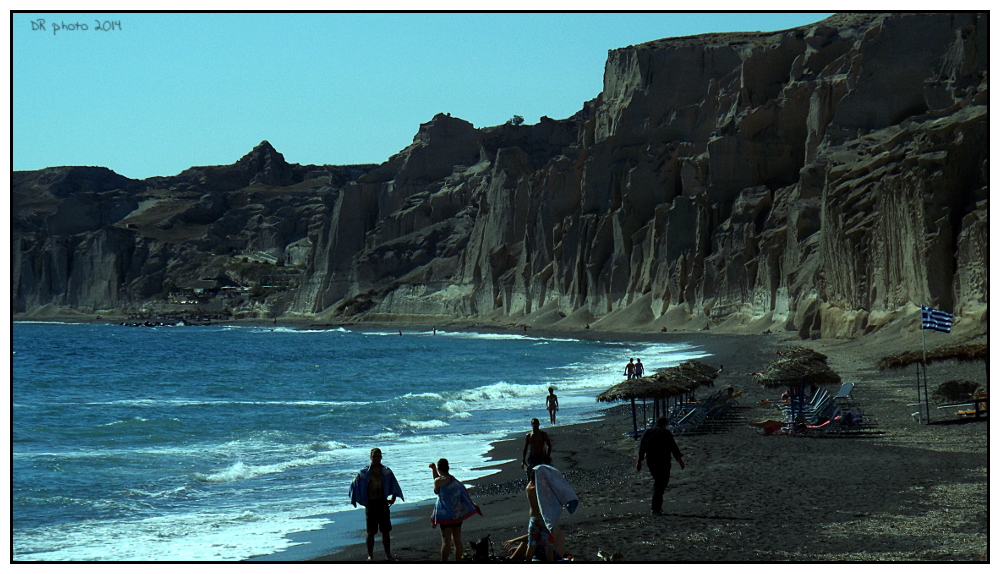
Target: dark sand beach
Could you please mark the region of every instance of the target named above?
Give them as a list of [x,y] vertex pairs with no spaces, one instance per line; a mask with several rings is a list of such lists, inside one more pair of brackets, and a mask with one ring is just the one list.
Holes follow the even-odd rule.
[[[559,521],[567,540],[567,551],[579,561],[599,561],[598,553],[616,554],[622,562],[939,561],[988,561],[988,422],[959,422],[953,411],[933,409],[931,426],[914,420],[914,370],[879,371],[874,364],[885,354],[914,347],[913,334],[847,341],[800,341],[785,334],[750,335],[695,333],[586,333],[597,339],[684,341],[700,345],[714,355],[705,362],[726,367],[715,386],[745,391],[737,407],[709,426],[676,437],[688,467],[682,470],[675,464],[661,517],[650,513],[652,479],[646,470],[635,472],[638,443],[624,434],[632,428],[629,406],[612,406],[601,421],[551,428],[555,466],[561,470],[580,496],[579,510]],[[774,417],[776,409],[759,401],[777,398],[781,391],[759,387],[748,374],[762,369],[779,348],[802,344],[823,352],[844,381],[855,382],[854,397],[876,428],[846,437],[765,436],[746,422]],[[491,455],[500,472],[473,482],[472,495],[485,514],[467,520],[461,533],[468,554],[468,542],[489,534],[501,556],[503,541],[526,533],[527,511],[520,460],[523,433],[495,444]],[[429,505],[395,512],[391,546],[399,562],[431,562],[439,560],[440,532],[430,526]],[[985,381],[983,363],[942,363],[930,369],[932,385],[954,377]],[[345,534],[358,542],[318,561],[357,562],[366,560],[363,531]],[[375,561],[384,560],[380,541],[376,541]],[[539,418],[545,420],[544,397],[540,397]]]

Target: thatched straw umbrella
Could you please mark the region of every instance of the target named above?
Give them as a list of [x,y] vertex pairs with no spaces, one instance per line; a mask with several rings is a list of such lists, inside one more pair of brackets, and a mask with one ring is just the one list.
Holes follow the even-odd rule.
[[841,377],[826,364],[826,355],[801,347],[793,347],[778,352],[779,357],[768,364],[764,371],[753,375],[756,381],[766,388],[787,387],[791,398],[791,416],[794,421],[797,414],[804,412],[805,399],[804,392],[806,384],[829,385],[841,383]]
[[[928,424],[930,420],[930,407],[928,401],[927,379],[926,366],[935,362],[951,361],[968,362],[983,361],[986,369],[986,386],[988,390],[988,345],[983,343],[963,343],[942,346],[925,353],[917,351],[908,351],[894,355],[888,355],[879,360],[877,365],[880,370],[891,369],[901,369],[913,364],[924,365],[924,400],[926,407]],[[921,386],[920,368],[917,372],[917,401],[920,402]],[[985,402],[985,399],[977,399],[977,414],[979,402]]]
[[922,353],[918,351],[906,351],[901,353],[893,355],[889,355],[884,357],[878,361],[877,365],[880,370],[903,368],[912,364],[921,363],[923,359]]
[[631,399],[655,399],[671,397],[684,391],[678,391],[677,387],[665,381],[655,379],[654,375],[620,382],[598,395],[597,400],[601,402],[613,402]]
[[787,358],[781,358],[771,362],[763,372],[754,374],[755,379],[766,388],[802,385],[809,383],[824,385],[840,384],[841,380],[840,376],[835,372],[823,361],[809,359]]
[[826,362],[827,356],[812,349],[801,346],[794,346],[775,352],[779,357],[796,358]]
[[[961,344],[942,346],[927,352],[927,365],[937,361],[957,360],[961,362],[988,361],[988,344]],[[923,362],[923,353],[916,351],[907,351],[894,355],[888,355],[879,360],[877,365],[880,370],[895,368],[903,368],[913,364]]]
[[632,406],[633,424],[633,436],[637,438],[638,432],[636,418],[636,399],[644,399],[661,400],[685,394],[700,386],[711,386],[721,369],[693,360],[689,360],[676,366],[663,369],[649,376],[623,381],[615,385],[598,395],[596,400],[600,402],[613,402],[629,400]]

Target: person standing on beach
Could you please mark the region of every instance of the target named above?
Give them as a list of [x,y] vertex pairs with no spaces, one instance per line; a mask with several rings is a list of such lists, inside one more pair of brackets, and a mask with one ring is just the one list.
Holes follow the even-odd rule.
[[548,390],[549,394],[546,398],[546,408],[550,415],[550,424],[555,424],[556,420],[556,412],[558,409],[558,399],[553,387],[549,387]]
[[630,358],[629,363],[625,366],[625,370],[624,374],[628,379],[632,379],[634,376],[634,369],[635,367],[633,358]]
[[644,372],[644,368],[641,359],[636,358],[636,363],[634,367],[634,378],[639,378],[643,376]]
[[432,527],[441,526],[442,539],[441,554],[442,563],[446,561],[451,551],[451,545],[455,546],[455,561],[461,561],[463,557],[463,549],[461,537],[461,528],[463,521],[477,513],[483,515],[478,506],[473,503],[464,485],[450,474],[449,462],[444,458],[440,458],[437,464],[429,463],[434,477],[434,493],[438,495],[431,518]]
[[536,417],[531,420],[532,431],[525,436],[524,446],[522,454],[522,468],[525,468],[529,476],[531,475],[531,470],[535,465],[542,464],[548,464],[551,460],[552,445],[548,433],[540,430],[540,422]]
[[642,471],[642,462],[645,457],[654,482],[652,505],[652,514],[657,515],[662,515],[663,494],[669,482],[671,466],[671,455],[677,460],[682,470],[686,467],[679,449],[672,434],[667,427],[668,421],[667,417],[660,416],[655,427],[646,431],[640,442],[636,472]]
[[370,455],[371,463],[359,472],[350,486],[349,494],[352,505],[362,504],[365,508],[367,536],[366,545],[369,561],[373,561],[373,555],[375,535],[381,530],[383,547],[388,561],[394,561],[390,547],[390,532],[392,528],[390,520],[389,509],[397,497],[404,500],[400,486],[389,468],[381,464],[382,454],[380,448],[372,448]]

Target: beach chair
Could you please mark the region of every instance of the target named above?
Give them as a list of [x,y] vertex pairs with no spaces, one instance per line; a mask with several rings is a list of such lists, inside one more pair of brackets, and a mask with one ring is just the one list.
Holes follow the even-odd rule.
[[972,401],[964,404],[940,406],[937,408],[947,408],[948,406],[957,407],[965,409],[956,411],[956,415],[962,418],[978,418],[988,416],[988,394],[984,392],[978,392],[973,395]]
[[[813,397],[802,409],[802,413],[805,417],[807,421],[812,420],[814,421],[818,418],[818,414],[828,409],[833,402],[832,396],[824,389],[820,389]],[[787,421],[792,418],[792,405],[782,405],[781,409]]]
[[675,425],[671,428],[668,424],[668,428],[673,432],[682,433],[688,432],[696,428],[706,419],[707,413],[704,409],[696,408],[689,413]]
[[[814,409],[819,404],[827,400],[830,395],[826,389],[821,389],[816,392],[804,406],[805,409]],[[792,405],[790,404],[784,404],[780,407],[784,410],[791,410]]]
[[841,385],[841,386],[837,393],[834,396],[835,399],[842,399],[853,400],[852,393],[854,387],[854,383],[846,382]]
[[819,421],[825,419],[832,419],[834,414],[839,407],[831,395],[822,405],[817,405],[816,409],[812,412],[811,422],[814,424]]
[[669,430],[673,430],[680,426],[688,424],[687,422],[695,413],[695,409],[692,409],[682,414],[678,419],[671,419],[671,421],[668,425]]

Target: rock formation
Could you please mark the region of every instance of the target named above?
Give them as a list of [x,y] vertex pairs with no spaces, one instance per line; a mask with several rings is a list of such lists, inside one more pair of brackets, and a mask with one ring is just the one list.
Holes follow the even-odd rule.
[[[967,328],[985,324],[988,302],[988,14],[841,14],[811,26],[774,33],[717,34],[667,39],[609,51],[602,92],[569,119],[481,128],[443,113],[421,126],[412,144],[378,167],[290,166],[266,141],[232,166],[192,168],[175,177],[134,182],[100,168],[57,168],[14,174],[13,293],[15,314],[51,303],[88,309],[142,307],[171,288],[228,277],[235,286],[257,289],[259,297],[228,305],[229,312],[306,317],[324,321],[515,321],[545,326],[582,327],[784,329],[806,337],[852,337],[881,328],[928,304],[952,311]],[[285,264],[284,283],[260,269],[268,259]]]

